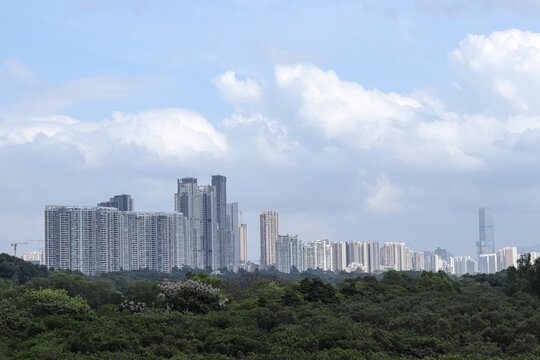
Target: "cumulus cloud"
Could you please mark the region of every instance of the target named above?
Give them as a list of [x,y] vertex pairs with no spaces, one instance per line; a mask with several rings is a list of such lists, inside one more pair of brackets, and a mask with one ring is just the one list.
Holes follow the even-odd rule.
[[538,103],[537,95],[540,90],[540,34],[516,29],[497,31],[487,35],[479,35],[471,34],[461,41],[459,47],[453,50],[449,55],[450,62],[458,74],[460,82],[464,84],[479,97],[484,99],[485,105],[499,109],[498,103],[502,100],[506,102],[514,112],[539,111],[540,107]]
[[421,104],[413,98],[393,93],[384,93],[377,90],[366,90],[358,83],[342,81],[333,71],[324,71],[314,65],[298,65],[294,66],[276,66],[275,75],[276,81],[279,86],[287,91],[292,91],[301,97],[302,103],[298,111],[300,117],[305,124],[317,130],[327,139],[343,138],[363,149],[369,149],[378,143],[384,135],[397,126],[403,126],[410,122],[415,109],[420,108]]
[[159,159],[177,162],[186,161],[198,156],[207,156],[213,158],[224,158],[228,150],[228,144],[225,136],[217,131],[212,124],[199,114],[185,109],[173,108],[150,110],[132,114],[120,112],[113,113],[112,118],[95,122],[82,122],[66,116],[54,116],[39,118],[29,118],[0,122],[0,145],[7,145],[31,143],[39,136],[44,136],[54,142],[73,145],[85,156],[87,162],[95,164],[101,162],[106,162],[111,156],[118,156],[127,161],[132,162],[130,149],[135,148],[142,151],[148,158]]
[[386,214],[400,210],[402,206],[400,202],[403,193],[401,189],[391,183],[387,176],[384,174],[379,177],[375,186],[371,187],[368,197],[365,200],[365,206],[368,211],[378,214]]
[[234,104],[241,104],[247,102],[251,102],[259,100],[261,97],[261,88],[258,82],[252,79],[238,80],[234,71],[228,71],[212,79],[212,81],[219,91],[223,99],[228,102]]

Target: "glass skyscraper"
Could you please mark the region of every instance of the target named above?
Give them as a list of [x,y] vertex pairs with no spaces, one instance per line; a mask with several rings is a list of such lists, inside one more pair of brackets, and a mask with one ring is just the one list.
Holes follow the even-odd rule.
[[479,209],[479,239],[476,244],[477,246],[477,254],[479,258],[480,255],[491,254],[495,253],[494,240],[494,231],[493,218],[492,214],[491,209],[483,207]]

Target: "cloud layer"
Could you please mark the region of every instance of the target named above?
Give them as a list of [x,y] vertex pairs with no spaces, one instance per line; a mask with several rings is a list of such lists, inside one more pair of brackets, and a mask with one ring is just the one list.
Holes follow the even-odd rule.
[[[61,202],[72,197],[82,187],[91,192],[84,199],[97,198],[96,203],[111,195],[103,187],[116,175],[116,185],[143,192],[141,204],[156,196],[169,205],[176,177],[222,172],[240,189],[232,195],[253,214],[261,208],[274,208],[290,220],[283,221],[285,232],[298,232],[312,240],[317,230],[338,240],[358,239],[354,228],[365,228],[365,235],[391,236],[385,229],[375,232],[372,224],[395,215],[396,226],[404,228],[442,203],[459,208],[480,206],[487,200],[506,202],[515,194],[522,202],[514,206],[533,206],[532,198],[540,193],[539,175],[540,123],[540,34],[512,29],[484,35],[469,35],[448,53],[449,65],[455,75],[445,92],[423,89],[404,93],[368,88],[360,82],[343,79],[337,72],[311,64],[277,64],[269,78],[249,78],[230,69],[210,79],[222,99],[231,105],[232,112],[222,119],[211,118],[185,108],[167,108],[129,112],[116,111],[105,119],[86,121],[67,115],[70,105],[84,102],[107,101],[128,96],[139,88],[141,80],[95,77],[52,83],[39,80],[26,65],[14,58],[4,61],[0,77],[22,91],[12,100],[0,104],[0,168],[4,175],[0,180],[0,195],[12,203],[39,204],[38,210],[56,196]],[[64,199],[60,188],[36,200],[23,197],[24,189],[36,187],[45,192],[37,180],[28,177],[37,170],[44,182],[70,180],[74,185],[66,186]],[[256,216],[250,226],[251,240],[256,239]],[[9,213],[8,205],[0,213]]]

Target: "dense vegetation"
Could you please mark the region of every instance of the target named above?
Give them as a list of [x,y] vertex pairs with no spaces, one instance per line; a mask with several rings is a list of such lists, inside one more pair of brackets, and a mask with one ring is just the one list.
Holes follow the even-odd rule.
[[325,274],[324,281],[312,274],[281,275],[274,273],[227,273],[219,277],[212,277],[203,272],[195,273],[183,268],[169,275],[146,271],[112,273],[94,277],[68,272],[52,272],[43,267],[33,265],[5,254],[0,254],[0,359],[324,359],[389,359],[393,358],[470,359],[498,358],[503,359],[540,359],[540,259],[534,265],[521,258],[518,266],[496,274],[468,276],[453,280],[442,272],[409,274],[390,271],[380,277],[340,275]]

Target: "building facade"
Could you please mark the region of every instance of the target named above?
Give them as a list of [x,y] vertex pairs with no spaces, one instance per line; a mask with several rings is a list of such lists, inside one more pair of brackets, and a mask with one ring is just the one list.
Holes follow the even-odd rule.
[[483,207],[479,209],[479,239],[476,244],[477,248],[477,256],[480,257],[480,255],[489,254],[495,253],[494,236],[494,227],[492,211],[488,208]]
[[109,201],[97,204],[97,206],[102,207],[113,207],[121,211],[133,211],[134,209],[133,204],[133,200],[130,195],[124,194],[120,195],[116,195],[110,198]]
[[261,266],[264,268],[274,266],[276,265],[276,254],[275,256],[276,243],[278,239],[279,229],[279,216],[277,211],[263,210],[260,213],[260,244]]
[[497,258],[497,271],[504,270],[511,266],[517,267],[517,261],[518,257],[517,252],[517,247],[506,247],[501,249],[496,252]]
[[240,224],[239,228],[240,248],[240,263],[245,265],[248,261],[247,252],[247,224]]
[[45,248],[44,261],[47,266],[57,269],[69,269],[91,275],[110,271],[147,269],[157,271],[170,272],[174,267],[191,266],[188,255],[189,249],[186,243],[187,228],[185,219],[182,213],[146,212],[128,212],[108,207],[47,206],[45,210]]

